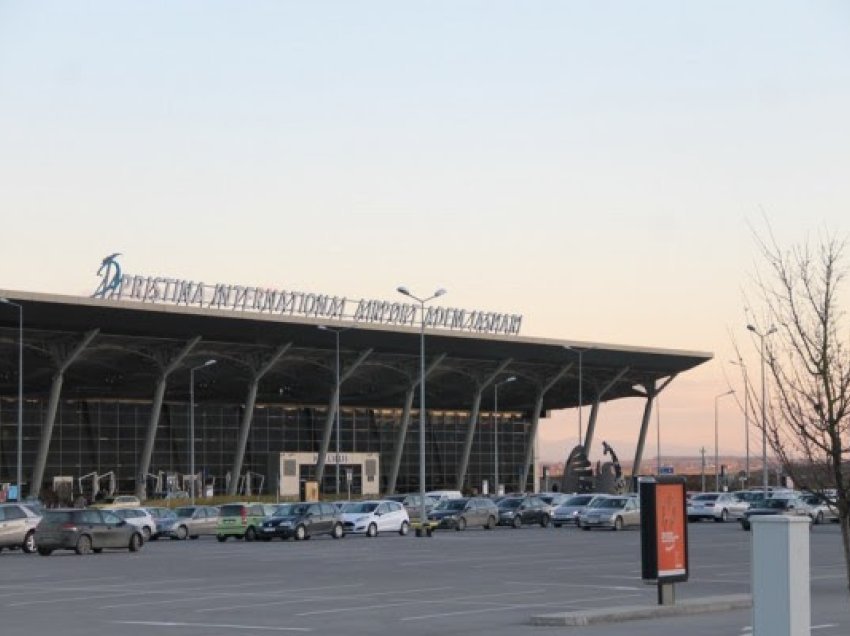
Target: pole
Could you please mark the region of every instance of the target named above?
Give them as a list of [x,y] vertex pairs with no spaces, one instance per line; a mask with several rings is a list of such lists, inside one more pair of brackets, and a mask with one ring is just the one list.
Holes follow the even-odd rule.
[[191,505],[195,506],[194,469],[194,464],[195,460],[194,453],[194,378],[195,367],[190,370],[190,473],[191,477],[190,486],[190,495]]
[[714,468],[715,480],[715,492],[720,492],[720,476],[719,472],[720,468],[719,461],[719,430],[718,423],[719,419],[718,412],[718,405],[720,399],[734,393],[734,390],[730,390],[716,396],[715,397],[715,405],[714,420],[715,464]]
[[336,342],[336,349],[335,372],[336,382],[335,401],[336,437],[336,493],[338,497],[340,493],[340,330],[335,330]]
[[764,335],[758,334],[760,338],[761,377],[761,392],[762,438],[763,479],[763,487],[766,494],[769,482],[767,456],[767,441],[766,418],[766,387],[765,370],[764,347]]
[[745,365],[744,370],[744,376],[745,394],[744,398],[745,420],[745,444],[746,448],[745,463],[746,482],[747,488],[749,488],[750,480],[750,455],[749,432],[748,399],[749,391],[747,369]]
[[498,445],[498,383],[494,383],[494,388],[494,494],[499,495],[499,468]]
[[705,464],[705,448],[701,447],[700,451],[701,455],[701,491],[705,493],[706,487]]
[[419,473],[420,487],[420,519],[422,534],[423,537],[428,536],[424,528],[426,521],[426,512],[425,495],[426,491],[425,480],[425,342],[424,338],[425,328],[425,300],[420,300],[421,313],[420,318],[420,407],[419,443],[420,467]]
[[661,463],[660,440],[660,398],[656,396],[656,420],[657,442],[657,475],[661,475]]
[[583,373],[582,362],[584,350],[583,349],[578,351],[579,357],[579,390],[578,388],[579,396],[579,406],[578,404],[579,411],[578,434],[578,444],[583,445],[583,426],[582,413],[583,393],[582,389]]

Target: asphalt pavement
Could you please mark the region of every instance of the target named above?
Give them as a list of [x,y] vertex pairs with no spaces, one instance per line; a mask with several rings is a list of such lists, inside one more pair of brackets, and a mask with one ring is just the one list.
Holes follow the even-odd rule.
[[[110,552],[84,557],[58,552],[49,557],[3,552],[0,556],[0,633],[7,636],[60,633],[67,636],[113,633],[125,636],[217,636],[227,634],[298,633],[364,635],[397,633],[412,636],[450,633],[504,635],[559,632],[579,636],[686,634],[690,636],[746,636],[751,631],[749,610],[578,628],[531,627],[532,614],[655,602],[656,589],[640,580],[639,531],[615,532],[533,528],[437,532],[431,539],[391,534],[370,538],[350,536],[337,540],[321,536],[305,542],[216,542],[211,536],[195,541],[160,541],[147,543],[140,553]],[[690,524],[691,580],[676,587],[679,599],[750,592],[750,534],[735,524]],[[814,527],[811,536],[813,635],[844,636],[850,632],[850,607],[837,524]]]

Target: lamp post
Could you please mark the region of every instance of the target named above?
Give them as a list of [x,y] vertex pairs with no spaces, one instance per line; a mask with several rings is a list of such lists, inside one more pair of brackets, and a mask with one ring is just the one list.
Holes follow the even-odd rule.
[[715,492],[720,492],[719,473],[719,452],[718,448],[719,444],[718,421],[718,404],[720,399],[736,392],[732,388],[730,390],[716,396],[715,395],[714,424],[715,448],[715,464],[714,468],[715,478]]
[[425,481],[425,341],[424,337],[425,329],[425,304],[430,301],[445,294],[446,290],[442,288],[435,291],[430,297],[420,298],[411,293],[407,287],[399,286],[396,291],[420,303],[420,391],[419,412],[420,416],[419,431],[419,445],[420,465],[419,469],[420,491],[420,531],[422,537],[429,536],[424,530],[424,525],[426,521],[425,508],[425,494],[426,490]]
[[745,445],[746,449],[745,462],[745,470],[747,487],[749,487],[750,477],[750,455],[749,432],[749,404],[748,397],[749,393],[748,376],[747,367],[741,358],[737,361],[730,360],[730,364],[740,367],[742,369],[744,380],[744,413],[745,419],[744,423],[745,431]]
[[336,439],[335,443],[336,449],[336,470],[335,475],[336,485],[335,492],[338,496],[340,492],[340,421],[341,417],[340,412],[340,337],[341,333],[349,330],[351,328],[332,328],[321,324],[318,328],[324,331],[332,332],[335,336],[336,351],[335,358],[335,403],[334,407],[335,411],[335,433]]
[[583,388],[582,384],[583,378],[583,367],[582,362],[584,353],[594,348],[594,347],[579,348],[566,345],[565,344],[564,349],[577,353],[579,361],[578,403],[578,444],[583,446],[583,424],[582,415],[583,393]]
[[[22,501],[22,452],[23,430],[23,305],[13,302],[6,298],[0,298],[0,302],[18,308],[19,318],[18,361],[18,398],[17,445],[17,467],[16,471],[17,491],[17,500]],[[39,495],[37,492],[32,494]]]
[[190,369],[190,464],[191,486],[191,504],[195,505],[195,447],[194,424],[194,413],[195,409],[194,390],[194,375],[195,371],[216,364],[216,359],[210,359],[203,363]]
[[760,333],[753,324],[748,324],[746,328],[760,338],[761,378],[761,408],[762,430],[763,487],[766,493],[768,487],[769,479],[767,457],[767,440],[766,417],[766,391],[765,368],[764,345],[765,338],[771,335],[777,331],[776,327],[772,325],[764,334]]
[[498,442],[498,389],[500,385],[510,383],[516,380],[516,376],[511,376],[494,384],[494,494],[499,495],[499,465]]

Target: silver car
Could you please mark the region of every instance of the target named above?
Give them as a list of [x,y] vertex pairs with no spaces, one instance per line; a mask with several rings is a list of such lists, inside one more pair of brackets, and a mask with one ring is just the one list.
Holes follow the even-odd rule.
[[219,512],[218,508],[210,506],[185,506],[174,509],[177,517],[169,533],[172,538],[182,540],[187,538],[196,539],[200,536],[205,535],[214,536],[216,532]]
[[837,523],[839,521],[834,500],[830,501],[824,496],[816,494],[804,494],[801,498],[807,505],[809,509],[809,515],[813,523],[817,525],[829,521]]
[[631,526],[636,527],[640,525],[640,513],[639,498],[632,496],[606,496],[596,498],[586,508],[579,518],[579,525],[584,531],[596,527],[609,528],[616,531]]
[[555,508],[553,515],[553,524],[557,529],[563,525],[578,525],[579,516],[585,509],[597,496],[593,494],[581,494],[572,496]]
[[21,549],[27,553],[36,552],[35,529],[42,518],[24,505],[13,503],[8,504],[0,504],[0,551],[4,548],[13,549]]
[[749,507],[749,503],[734,493],[714,492],[712,493],[703,493],[693,496],[687,506],[687,516],[689,521],[697,521],[703,519],[712,519],[716,522],[725,522],[730,519],[740,519]]

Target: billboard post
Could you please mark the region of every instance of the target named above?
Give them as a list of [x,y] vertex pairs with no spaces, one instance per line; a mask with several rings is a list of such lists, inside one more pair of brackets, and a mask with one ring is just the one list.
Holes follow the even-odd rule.
[[655,581],[658,589],[658,605],[675,605],[675,583],[687,581],[689,572],[686,495],[684,478],[678,477],[659,476],[654,478],[641,478],[639,482],[641,513],[641,540],[642,578],[647,581]]

